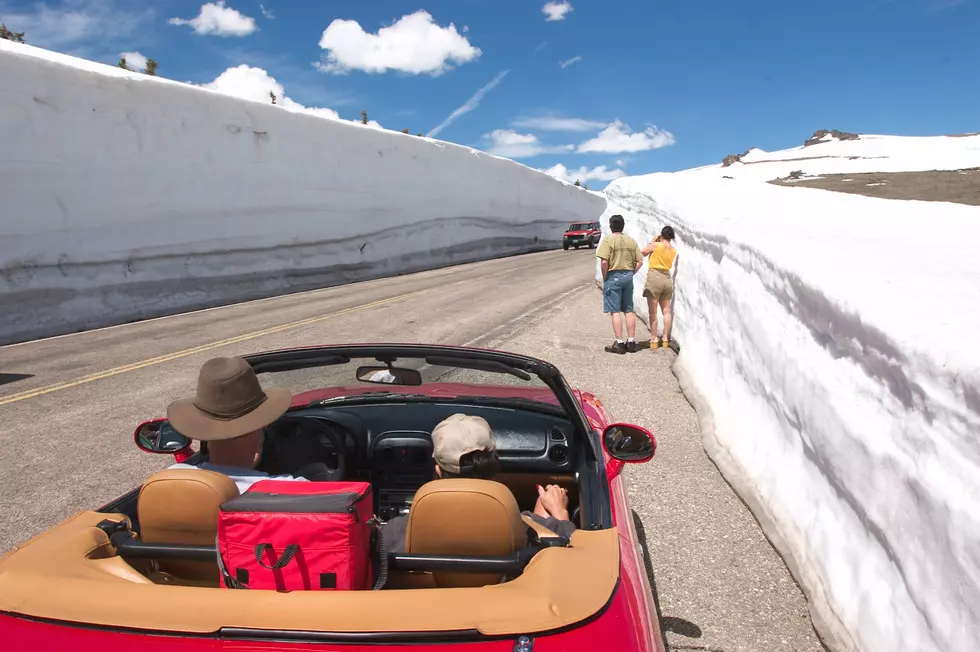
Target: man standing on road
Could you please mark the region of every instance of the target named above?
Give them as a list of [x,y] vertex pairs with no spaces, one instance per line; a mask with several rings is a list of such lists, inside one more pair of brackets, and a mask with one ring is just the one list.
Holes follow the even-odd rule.
[[[611,315],[615,341],[612,345],[605,347],[606,352],[620,354],[636,352],[635,332],[636,324],[634,310],[634,288],[633,277],[643,264],[643,254],[637,242],[630,237],[622,233],[625,223],[623,216],[618,214],[610,217],[609,223],[612,233],[601,241],[597,254],[600,264],[603,280],[604,312]],[[622,338],[623,323],[620,313],[625,313],[625,317],[628,339],[625,343]]]

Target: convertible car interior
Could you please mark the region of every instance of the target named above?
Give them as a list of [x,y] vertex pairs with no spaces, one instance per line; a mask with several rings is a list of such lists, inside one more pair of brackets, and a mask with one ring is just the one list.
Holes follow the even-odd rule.
[[[487,353],[471,367],[496,371],[512,363],[518,376],[538,373],[559,397],[550,403],[506,394],[479,397],[476,386],[456,385],[453,392],[433,390],[434,384],[346,396],[294,395],[293,408],[267,428],[258,470],[304,477],[307,495],[264,493],[261,507],[297,527],[320,527],[304,512],[321,511],[356,530],[370,522],[370,590],[315,590],[340,587],[341,577],[305,590],[247,590],[221,562],[218,521],[262,482],[242,494],[229,476],[203,469],[167,468],[153,474],[139,486],[99,509],[80,512],[0,559],[0,611],[113,627],[223,634],[261,630],[343,633],[356,639],[358,632],[478,631],[487,635],[553,630],[592,616],[611,600],[619,580],[619,538],[612,518],[608,465],[652,457],[654,441],[616,431],[614,439],[596,429],[556,369],[533,359]],[[431,433],[438,423],[456,413],[481,416],[492,426],[500,465],[494,479],[436,478]],[[209,459],[205,442],[190,448],[188,439],[159,419],[140,425],[134,437],[142,450],[174,456],[193,467]],[[569,515],[577,530],[567,539],[524,514],[534,509],[539,486],[558,485],[567,491]],[[388,520],[408,516],[404,550],[385,550],[380,533]],[[289,563],[290,551],[278,550],[279,559],[266,559],[257,545],[254,559],[264,570]],[[344,502],[357,486],[370,503]],[[276,357],[268,363],[273,370],[290,366]],[[345,554],[362,540],[352,535]],[[263,360],[250,361],[258,372]],[[615,459],[603,459],[604,447]]]
[[[259,469],[271,475],[293,474],[315,482],[367,482],[372,488],[373,512],[381,529],[390,518],[410,514],[417,499],[424,495],[411,517],[406,537],[411,546],[404,554],[386,553],[387,576],[382,589],[481,586],[515,578],[540,549],[569,543],[522,513],[532,511],[538,496],[537,486],[558,485],[568,491],[570,519],[580,528],[579,452],[573,446],[569,420],[523,409],[435,402],[309,408],[290,412],[268,428]],[[226,476],[206,470],[168,469],[155,473],[141,488],[106,508],[128,518],[101,523],[117,553],[154,583],[220,587],[221,580],[214,558],[219,507],[240,495],[237,486]],[[484,417],[493,428],[501,469],[492,481],[466,478],[437,480],[430,432],[442,419],[459,412]],[[206,444],[188,463],[196,464],[207,459]]]

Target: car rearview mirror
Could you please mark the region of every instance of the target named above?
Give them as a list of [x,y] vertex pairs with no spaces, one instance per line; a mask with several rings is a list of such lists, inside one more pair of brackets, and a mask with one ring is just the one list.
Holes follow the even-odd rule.
[[626,463],[640,463],[648,461],[654,456],[656,448],[656,440],[651,432],[642,427],[628,424],[617,423],[609,426],[603,432],[603,444],[610,456],[615,460]]
[[175,454],[187,450],[191,447],[192,440],[186,436],[174,430],[167,420],[161,419],[141,424],[134,433],[134,440],[138,448],[146,452],[164,454]]
[[359,381],[373,383],[417,386],[422,384],[422,377],[420,372],[416,369],[382,366],[362,366],[357,369],[356,376]]

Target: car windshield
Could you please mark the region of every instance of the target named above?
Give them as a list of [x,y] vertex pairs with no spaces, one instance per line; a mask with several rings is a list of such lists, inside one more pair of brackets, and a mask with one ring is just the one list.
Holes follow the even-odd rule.
[[378,396],[387,393],[428,395],[442,398],[475,397],[485,400],[528,401],[559,409],[559,399],[541,377],[500,362],[465,358],[451,352],[440,355],[397,355],[390,365],[374,356],[335,358],[329,353],[320,353],[283,361],[267,356],[261,356],[261,362],[252,362],[263,386],[287,388],[293,395],[295,401],[301,404],[325,400],[338,401],[345,397]]
[[590,228],[590,224],[581,223],[572,224],[568,229],[574,231],[579,230],[587,230]]

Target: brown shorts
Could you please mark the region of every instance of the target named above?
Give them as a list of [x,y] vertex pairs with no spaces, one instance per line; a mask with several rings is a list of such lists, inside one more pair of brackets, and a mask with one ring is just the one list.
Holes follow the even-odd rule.
[[648,269],[645,285],[643,291],[643,296],[650,298],[656,301],[669,300],[672,298],[673,286],[669,271],[656,269]]

